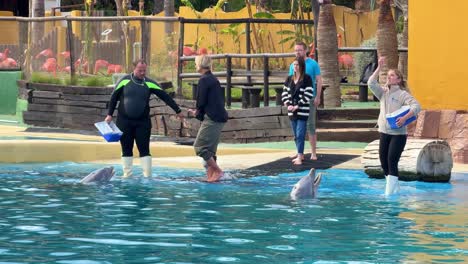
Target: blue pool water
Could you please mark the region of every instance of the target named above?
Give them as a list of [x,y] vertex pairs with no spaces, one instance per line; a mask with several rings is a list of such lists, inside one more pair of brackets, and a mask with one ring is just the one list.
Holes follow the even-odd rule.
[[[468,219],[468,175],[454,175],[451,183],[402,182],[401,196],[389,199],[383,196],[384,180],[369,179],[362,171],[330,169],[325,171],[317,199],[294,202],[288,197],[291,186],[307,172],[282,174],[275,176],[262,175],[219,184],[209,184],[197,181],[203,177],[202,171],[155,168],[153,180],[138,179],[122,180],[117,176],[110,184],[102,186],[77,184],[79,180],[101,165],[61,163],[54,164],[4,165],[0,167],[0,263],[63,263],[67,264],[100,263],[393,263],[401,262],[416,263],[466,263],[468,259],[467,237]],[[239,172],[230,172],[241,176]]]

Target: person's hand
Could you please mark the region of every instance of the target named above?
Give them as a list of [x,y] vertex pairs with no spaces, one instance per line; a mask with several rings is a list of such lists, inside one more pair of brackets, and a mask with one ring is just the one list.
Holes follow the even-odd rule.
[[112,116],[111,115],[107,115],[104,121],[107,121],[105,122],[110,123],[112,120]]
[[292,105],[290,105],[287,107],[288,111],[293,112],[294,106]]
[[405,123],[407,119],[406,115],[398,118],[397,117],[396,124],[399,128],[400,127]]
[[388,80],[382,87],[383,92],[386,93],[391,89],[389,88],[390,86],[388,82]]
[[382,56],[383,57],[379,57],[378,60],[378,66],[384,66],[386,62],[386,57]]
[[316,108],[317,107],[320,105],[320,96],[316,96],[318,97],[315,97],[314,102],[313,102]]
[[187,115],[188,117],[193,116],[193,117],[197,115],[197,110],[195,109],[188,109],[187,111]]
[[180,112],[177,114],[176,113],[176,118],[177,118],[182,121],[184,120],[184,117],[182,111]]
[[297,111],[299,109],[299,105],[295,105],[293,108],[293,112]]

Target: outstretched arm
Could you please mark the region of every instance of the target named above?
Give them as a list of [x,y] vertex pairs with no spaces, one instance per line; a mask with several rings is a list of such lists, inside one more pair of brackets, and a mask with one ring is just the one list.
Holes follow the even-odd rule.
[[378,78],[382,65],[386,64],[385,63],[385,57],[379,57],[378,61],[378,65],[376,69],[373,74],[369,77],[368,84],[368,86],[376,97],[380,100],[383,95],[385,91],[380,85],[378,82]]

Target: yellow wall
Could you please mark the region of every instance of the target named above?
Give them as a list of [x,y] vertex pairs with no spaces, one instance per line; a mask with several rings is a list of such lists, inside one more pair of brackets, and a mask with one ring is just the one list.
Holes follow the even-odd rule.
[[[343,41],[342,46],[355,47],[359,46],[365,40],[374,36],[377,28],[378,11],[357,14],[348,8],[340,6],[334,6],[334,14],[337,27],[337,32],[341,34]],[[216,35],[213,27],[209,28],[209,25],[186,24],[184,45],[194,45],[197,39],[197,26],[198,28],[198,37],[202,46],[207,48],[216,46]],[[268,40],[269,45],[264,45],[267,47],[265,52],[279,53],[284,52],[291,52],[290,43],[282,44],[278,44],[283,38],[275,33],[281,30],[294,30],[293,25],[281,24],[263,24],[262,28],[266,34],[263,41],[267,43],[266,35],[270,33],[272,40]],[[198,13],[200,18],[216,18],[221,19],[244,18],[248,18],[248,14],[247,7],[237,12],[230,12],[226,13],[221,10],[216,11],[210,8]],[[238,48],[229,35],[224,35],[218,34],[218,40],[224,53],[236,53]],[[157,23],[153,23],[152,30],[152,36],[164,36],[164,25]],[[197,16],[189,7],[181,7],[179,16],[187,18],[197,18]],[[279,19],[290,19],[290,13],[275,13],[274,16]],[[163,43],[159,42],[153,42],[151,46],[152,50],[159,50],[163,48]],[[241,35],[240,41],[241,53],[245,53],[245,36]],[[220,24],[215,26],[217,32],[229,26],[229,24]],[[245,24],[241,24],[238,28],[240,33],[245,27]],[[164,16],[164,12],[160,12],[157,16]],[[178,26],[174,29],[178,34]],[[255,6],[251,9],[255,13]],[[253,34],[251,36],[253,43],[254,41]],[[309,15],[313,20],[313,14]],[[258,24],[256,26],[258,31]]]
[[[16,21],[0,21],[0,44],[17,44],[19,41],[19,34],[18,36],[19,28],[19,23]],[[13,16],[13,12],[9,11],[0,11],[0,16]],[[0,51],[1,52],[3,52],[3,50]]]
[[466,15],[468,8],[468,0],[453,0],[449,5],[431,4],[427,1],[409,1],[409,37],[408,68],[409,84],[412,92],[425,109],[445,109],[468,110],[468,72],[467,68],[468,54],[468,34],[462,34],[468,22]]

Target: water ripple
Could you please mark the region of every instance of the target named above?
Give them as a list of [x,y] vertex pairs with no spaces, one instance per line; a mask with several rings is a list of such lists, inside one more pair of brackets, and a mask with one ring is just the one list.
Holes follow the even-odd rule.
[[113,235],[132,236],[151,237],[165,237],[169,238],[178,237],[192,237],[192,234],[174,233],[145,233],[127,232],[98,232],[97,235]]
[[162,242],[151,242],[135,241],[116,239],[100,239],[78,238],[66,238],[67,240],[76,241],[87,242],[99,244],[116,245],[135,246],[146,245],[150,245],[164,247],[193,247],[202,248],[206,247],[206,246],[198,244],[176,243]]
[[256,241],[247,239],[234,238],[231,238],[223,240],[228,243],[235,244],[241,244],[252,243]]
[[239,258],[231,257],[216,257],[215,260],[221,262],[236,262],[241,260]]
[[266,248],[275,250],[284,251],[290,251],[295,250],[295,247],[287,245],[274,245],[272,246],[267,246]]
[[14,228],[25,231],[38,232],[43,231],[47,231],[48,229],[42,226],[15,226]]

